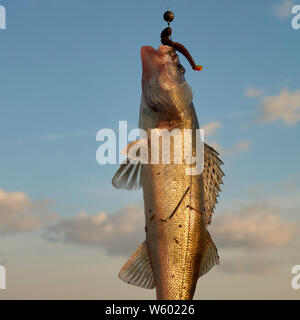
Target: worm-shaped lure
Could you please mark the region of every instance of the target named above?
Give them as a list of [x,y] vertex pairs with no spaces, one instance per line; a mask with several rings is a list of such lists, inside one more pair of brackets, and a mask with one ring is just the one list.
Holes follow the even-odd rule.
[[172,29],[170,27],[166,27],[161,33],[161,43],[164,45],[172,46],[174,49],[184,55],[189,62],[193,69],[193,70],[200,71],[204,68],[203,67],[202,65],[196,65],[191,55],[187,49],[181,44],[177,42],[173,42],[170,38],[170,37],[172,33]]

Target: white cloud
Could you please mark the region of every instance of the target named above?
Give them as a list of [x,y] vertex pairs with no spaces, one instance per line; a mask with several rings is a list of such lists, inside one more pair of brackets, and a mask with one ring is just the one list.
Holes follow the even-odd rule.
[[[223,148],[217,141],[213,140],[214,141],[209,141],[208,144],[212,147],[218,152],[219,152],[221,156],[224,155],[234,155],[237,153],[248,150],[250,147],[251,143],[247,140],[242,141],[231,147],[227,148]],[[214,121],[215,122],[210,122],[201,126],[200,127],[204,130],[205,138],[214,135],[217,131],[218,129],[222,128],[222,126],[220,122]]]
[[214,225],[214,233],[216,237],[216,242],[225,247],[243,247],[249,249],[261,249],[282,247],[288,245],[290,243],[297,231],[299,231],[299,227],[292,223],[285,221],[281,218],[277,209],[264,205],[259,205],[255,204],[246,207],[242,207],[237,213],[225,213],[219,217],[216,218]]
[[247,88],[244,93],[246,97],[252,98],[256,98],[260,97],[265,93],[262,90],[254,88]]
[[144,213],[141,207],[130,205],[114,214],[108,214],[105,212],[101,212],[95,215],[90,215],[84,212],[83,212],[72,218],[62,220],[53,226],[47,228],[44,235],[48,240],[55,241],[63,241],[71,243],[87,245],[101,245],[107,250],[108,254],[117,255],[128,255],[133,252],[141,242],[145,240],[144,223]]
[[40,202],[36,202],[29,198],[25,193],[21,192],[7,192],[0,188],[0,233],[14,233],[31,231],[39,227],[42,223],[44,218],[51,218],[51,215],[45,214],[45,217],[39,215],[42,213],[45,213],[45,206],[48,203],[44,201]]
[[291,15],[291,11],[293,4],[294,6],[294,1],[288,0],[282,0],[282,1],[277,3],[272,6],[272,11],[276,18],[280,19],[284,19],[289,17]]
[[204,130],[205,137],[213,135],[217,132],[218,129],[222,127],[221,123],[217,122],[210,122],[206,124],[201,126],[202,130],[203,128]]
[[0,206],[2,214],[3,216],[3,212],[12,213],[16,213],[16,212],[24,210],[29,209],[32,207],[32,203],[28,196],[22,192],[6,192],[2,189],[0,189]]
[[223,148],[217,141],[213,141],[210,143],[209,143],[215,150],[219,152],[221,156],[233,156],[241,152],[243,152],[249,150],[251,146],[251,142],[247,140],[243,140],[230,147],[226,148]]
[[227,155],[233,155],[237,153],[249,150],[251,145],[250,141],[246,140],[239,142],[233,146],[229,148],[228,148],[223,152]]
[[297,124],[300,120],[300,90],[292,92],[284,88],[278,95],[265,97],[261,102],[259,106],[261,113],[259,120],[262,122],[269,123],[274,122],[277,120],[281,120],[285,125],[289,126],[293,126]]

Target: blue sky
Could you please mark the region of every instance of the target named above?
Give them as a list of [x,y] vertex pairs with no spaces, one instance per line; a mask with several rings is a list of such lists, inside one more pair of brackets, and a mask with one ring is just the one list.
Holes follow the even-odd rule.
[[[110,203],[116,194],[113,189],[107,186],[115,168],[98,166],[94,157],[97,146],[95,139],[96,131],[104,127],[117,128],[118,120],[127,120],[132,129],[136,127],[141,90],[140,86],[141,70],[139,51],[142,45],[159,46],[159,34],[165,24],[161,16],[167,5],[162,1],[127,1],[121,2],[89,1],[88,5],[82,1],[32,1],[12,2],[2,1],[7,10],[7,30],[1,33],[1,129],[2,164],[0,169],[2,187],[9,190],[24,190],[35,198],[52,198],[56,200],[55,208],[65,214],[72,214],[79,206],[91,211],[98,210],[99,206],[105,210],[114,210],[123,205],[126,198],[135,199],[137,195],[117,193],[121,203]],[[246,86],[253,86],[265,91],[269,95],[276,95],[284,86],[296,91],[299,81],[299,33],[291,28],[289,19],[281,21],[273,17],[269,2],[207,1],[169,1],[176,16],[173,26],[174,38],[187,46],[198,62],[204,65],[203,73],[194,73],[188,68],[187,79],[195,93],[195,102],[200,123],[219,121],[223,127],[217,138],[221,145],[228,146],[242,139],[252,140],[252,151],[227,162],[236,168],[227,174],[228,180],[239,179],[239,189],[244,191],[246,185],[268,181],[272,183],[283,178],[281,154],[278,158],[278,147],[284,148],[282,154],[293,153],[299,127],[287,128],[280,123],[265,127],[255,123],[257,100],[243,97]],[[292,172],[297,166],[299,155],[298,151],[293,159],[285,159],[287,166]],[[109,188],[112,196],[103,195],[104,184],[106,193]],[[47,141],[47,135],[55,135],[55,139]]]
[[[204,70],[199,73],[192,71],[182,56],[181,61],[186,68],[186,78],[194,92],[194,102],[200,123],[204,125],[217,121],[220,128],[206,138],[214,145],[220,147],[224,154],[225,183],[218,210],[229,210],[236,201],[261,200],[261,193],[272,198],[283,195],[282,183],[288,181],[294,188],[298,188],[300,153],[298,138],[300,133],[299,119],[291,125],[283,121],[283,111],[275,118],[262,119],[263,105],[275,105],[267,102],[268,97],[278,97],[286,89],[289,93],[286,101],[297,101],[300,88],[299,71],[300,32],[291,28],[291,15],[285,13],[284,4],[290,1],[239,1],[235,0],[217,1],[176,0],[164,1],[123,1],[33,0],[11,1],[0,0],[0,4],[7,8],[7,30],[0,30],[0,188],[8,192],[21,191],[34,201],[51,200],[51,209],[63,218],[72,217],[82,210],[92,214],[102,211],[113,213],[130,204],[142,205],[142,193],[117,191],[111,185],[111,179],[118,166],[98,166],[95,156],[99,144],[96,140],[97,130],[104,128],[117,129],[119,120],[127,120],[131,130],[137,126],[141,89],[140,83],[141,77],[140,47],[144,45],[159,46],[161,30],[166,26],[162,16],[169,3],[176,16],[172,24],[174,40],[181,42],[188,48],[196,61],[204,66]],[[299,115],[300,105],[294,109],[287,105],[290,119]],[[285,109],[284,97],[279,105]]]

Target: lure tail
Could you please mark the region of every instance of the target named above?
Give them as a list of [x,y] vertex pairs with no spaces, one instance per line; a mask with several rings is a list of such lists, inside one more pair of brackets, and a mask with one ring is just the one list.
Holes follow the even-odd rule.
[[170,27],[166,27],[161,33],[161,42],[163,45],[167,45],[171,46],[177,51],[184,55],[189,62],[193,69],[193,70],[200,71],[204,68],[203,67],[202,65],[196,65],[191,55],[187,49],[181,44],[177,42],[173,42],[170,38],[170,37],[172,33],[172,29]]

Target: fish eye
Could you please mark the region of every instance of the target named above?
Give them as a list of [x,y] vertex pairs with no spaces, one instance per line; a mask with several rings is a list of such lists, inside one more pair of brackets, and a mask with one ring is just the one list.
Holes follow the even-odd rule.
[[185,74],[185,68],[180,64],[177,65],[177,66],[179,70],[182,74]]

